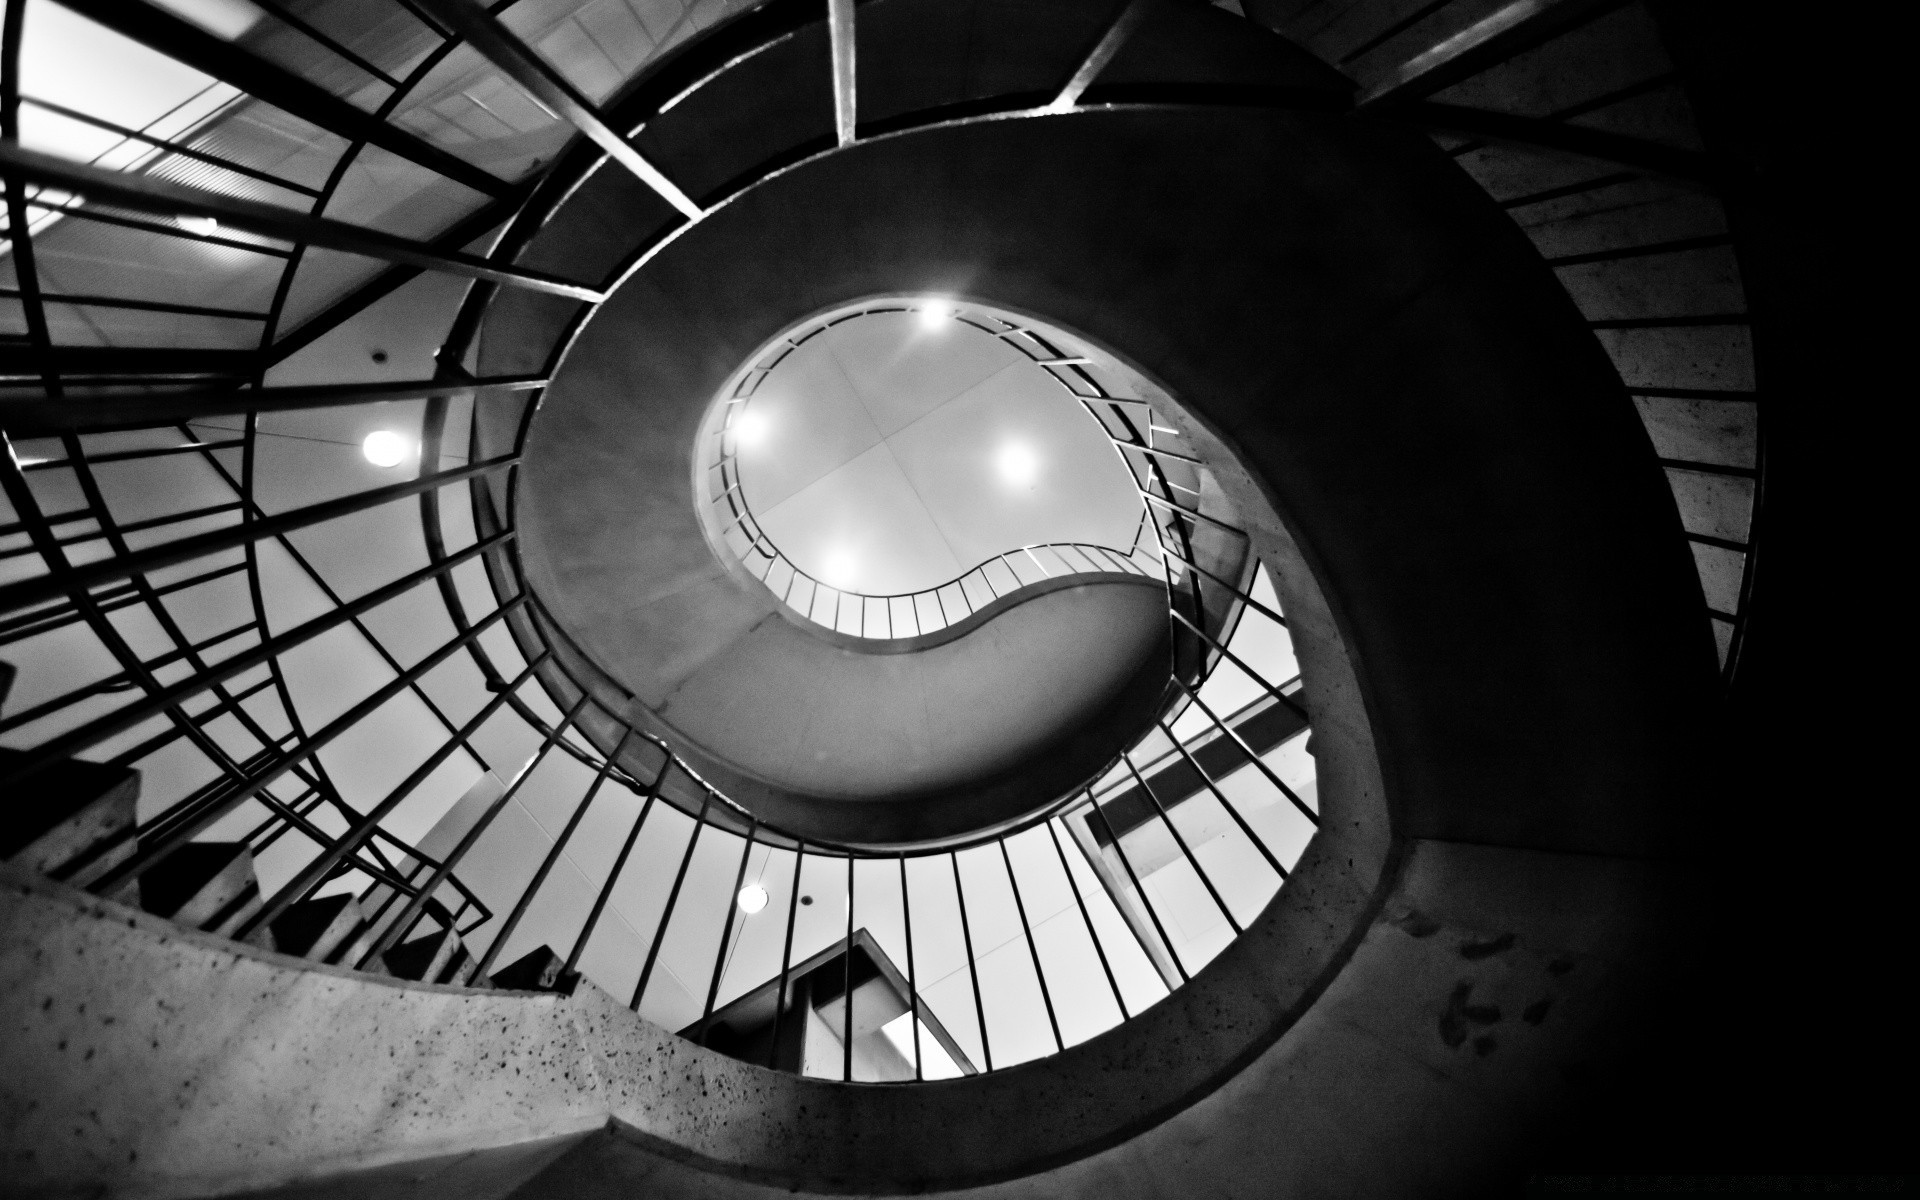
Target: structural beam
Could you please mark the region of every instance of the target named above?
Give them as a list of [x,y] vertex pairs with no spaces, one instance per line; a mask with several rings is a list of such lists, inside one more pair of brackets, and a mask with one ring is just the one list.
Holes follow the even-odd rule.
[[1126,0],[1088,55],[1084,58],[1068,81],[1046,107],[1045,112],[1063,112],[1072,109],[1078,102],[1080,97],[1114,58],[1147,13],[1148,0]]
[[360,108],[300,76],[252,54],[155,5],[135,0],[63,0],[63,5],[119,33],[345,139],[373,144],[490,196],[503,194],[511,185],[464,160]]
[[1577,155],[1629,167],[1678,182],[1697,184],[1713,182],[1715,174],[1707,154],[1664,145],[1637,138],[1555,121],[1432,102],[1413,102],[1376,114],[1390,120],[1408,122],[1424,129],[1469,135],[1491,142]]
[[1624,4],[1626,0],[1517,0],[1403,63],[1358,101],[1363,110],[1422,99],[1501,63]]
[[49,365],[66,379],[183,376],[244,377],[253,374],[259,361],[257,351],[205,348],[119,346],[53,346],[41,353],[25,345],[0,345],[0,385],[21,380],[39,380],[44,366]]
[[828,21],[832,70],[833,95],[838,146],[848,146],[854,141],[857,112],[856,40],[854,0],[828,0]]
[[469,392],[498,394],[531,391],[547,385],[544,376],[509,376],[472,379],[268,387],[253,389],[226,388],[168,392],[117,390],[63,398],[0,399],[0,426],[16,436],[45,432],[177,423],[204,417],[287,411],[460,395]]
[[467,0],[414,0],[417,5],[471,44],[473,48],[549,109],[556,112],[690,220],[698,219],[703,211],[604,120],[596,107],[540,56],[522,42],[488,12]]
[[[422,274],[423,268],[395,264],[280,337],[263,352],[265,366],[271,366],[291,356]],[[433,239],[430,245],[439,252],[457,252],[470,243],[510,221],[532,194],[535,180],[531,178],[508,195],[492,201]]]
[[256,236],[310,245],[597,303],[605,297],[602,292],[553,276],[501,266],[465,254],[435,249],[431,243],[417,242],[356,225],[300,213],[278,206],[209,192],[155,177],[117,172],[26,149],[13,141],[0,142],[0,170],[23,181],[79,194],[94,202],[167,216],[203,216]]
[[141,575],[372,508],[397,500],[508,468],[518,461],[516,456],[503,456],[362,492],[165,543],[116,558],[77,566],[57,577],[49,573],[0,586],[0,612],[13,611],[87,589]]

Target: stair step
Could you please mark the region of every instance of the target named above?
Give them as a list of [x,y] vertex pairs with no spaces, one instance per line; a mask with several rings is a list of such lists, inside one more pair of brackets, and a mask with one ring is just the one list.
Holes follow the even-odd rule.
[[433,982],[456,986],[467,986],[470,982],[478,963],[462,942],[448,965]]
[[227,932],[260,908],[262,901],[250,850],[242,843],[188,843],[146,871],[138,884],[142,908],[186,926],[216,932]]
[[[131,856],[138,844],[129,832],[134,824],[141,777],[137,771],[77,760],[55,764],[22,784],[0,812],[0,859],[15,861],[39,873],[62,878],[83,867],[106,869]],[[22,756],[19,751],[0,749],[0,772]]]
[[456,951],[463,947],[459,938],[450,928],[438,931],[399,945],[385,952],[383,959],[388,971],[397,978],[420,981],[435,981],[449,967]]
[[359,932],[366,923],[363,913],[351,893],[342,893],[296,903],[271,923],[273,947],[280,952],[326,962]]
[[494,972],[488,981],[492,987],[509,990],[550,991],[571,995],[580,978],[578,972],[564,970],[564,960],[548,946],[542,945],[511,964]]

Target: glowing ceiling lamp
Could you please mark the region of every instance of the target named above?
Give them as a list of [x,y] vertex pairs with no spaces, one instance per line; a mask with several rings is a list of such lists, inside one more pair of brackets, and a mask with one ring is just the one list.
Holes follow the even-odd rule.
[[736,447],[742,449],[755,448],[764,443],[771,423],[765,413],[757,410],[745,410],[736,416],[730,427],[736,438]]
[[921,328],[929,330],[938,330],[949,324],[954,315],[954,307],[950,301],[938,298],[931,298],[922,302],[918,310],[918,320]]
[[996,455],[995,464],[1001,479],[1010,486],[1019,487],[1029,486],[1037,480],[1040,470],[1040,458],[1031,446],[1019,442],[1011,442],[1002,446]]
[[769,900],[769,894],[765,888],[757,883],[745,885],[739,892],[736,899],[739,909],[750,916],[764,910]]
[[218,229],[218,219],[208,216],[179,216],[174,219],[179,227],[187,232],[203,237],[212,236]]
[[376,467],[387,468],[397,466],[410,457],[414,450],[412,442],[403,434],[390,430],[379,430],[367,435],[362,444],[363,454],[367,461]]

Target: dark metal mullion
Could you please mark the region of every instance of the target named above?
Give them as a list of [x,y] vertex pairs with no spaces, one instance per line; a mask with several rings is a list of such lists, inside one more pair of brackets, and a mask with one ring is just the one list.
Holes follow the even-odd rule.
[[290,258],[290,252],[275,246],[259,245],[213,234],[201,235],[181,228],[108,213],[71,204],[46,200],[41,193],[27,200],[29,206],[76,219],[255,254],[267,257]]
[[1266,693],[1303,718],[1308,718],[1308,713],[1298,700],[1267,681],[1264,676],[1217,639],[1200,629],[1182,614],[1175,615],[1193,630],[1226,659],[1259,684]]
[[1091,921],[1090,914],[1059,840],[1058,833],[1054,826],[1053,819],[1049,819],[1045,824],[1057,854],[1060,865],[1068,881],[1090,939],[1094,947],[1123,1020],[1130,1019],[1130,1013],[1121,992],[1100,938]]
[[[49,571],[37,582],[70,596],[95,634],[126,671],[152,697],[163,690],[119,632],[86,591],[82,573],[76,571],[41,514],[38,502],[20,469],[9,438],[0,433],[6,460],[0,471],[6,493],[20,518],[29,525],[29,539],[36,545]],[[40,357],[43,385],[50,399],[59,403],[65,391],[51,359],[51,341],[39,292],[34,249],[25,214],[24,183],[10,174],[5,185],[16,278],[34,352]],[[24,25],[24,3],[9,3],[0,34],[0,137],[17,140],[19,111],[18,64]],[[125,545],[113,527],[77,437],[69,433],[62,441],[84,495],[118,555],[126,555]],[[161,706],[186,736],[222,770],[231,770],[227,756],[216,742],[176,704]],[[151,593],[144,578],[129,572],[137,593],[150,602]]]
[[1184,837],[1180,832],[1154,790],[1127,755],[1120,758],[1152,804],[1183,854],[1230,925],[1236,935],[1242,932],[1242,928],[1193,854]]
[[[575,969],[608,902],[636,841],[675,761],[671,755],[667,755],[648,790],[639,813],[625,840],[565,961],[563,971],[571,972]],[[633,731],[630,727],[622,739],[622,744]]]
[[[1257,754],[1236,729],[1220,718],[1200,697],[1196,689],[1176,680],[1181,688],[1201,711],[1248,756],[1251,761],[1302,813],[1316,828],[1319,823],[1318,814],[1308,807],[1298,796],[1264,761],[1261,755]],[[1262,851],[1272,866],[1285,878],[1288,873],[1267,850],[1183,744],[1174,739],[1171,731],[1163,719],[1158,725],[1203,779],[1240,826]]]
[[913,1031],[914,1066],[916,1082],[923,1080],[923,1056],[920,1031],[920,1018],[916,966],[913,941],[910,897],[905,853],[897,855],[903,910],[903,923],[908,971],[910,1013]]
[[497,195],[509,186],[505,181],[339,97],[302,76],[294,74],[155,6],[118,0],[67,0],[66,6],[119,33],[348,141],[366,141],[484,194]]
[[[125,530],[117,526],[86,457],[85,449],[77,434],[70,432],[61,435],[75,477],[90,507],[96,511],[100,530],[116,558],[126,558],[132,551],[123,534],[147,523],[134,523]],[[209,668],[144,574],[133,574],[129,580],[149,613],[195,672],[204,677]],[[224,708],[233,715],[242,728],[266,747],[276,743],[221,682],[214,682],[209,689]],[[242,773],[233,758],[208,733],[202,748],[224,772],[236,776]],[[159,681],[143,664],[134,677],[152,695],[160,688]],[[258,628],[263,635],[266,629],[263,623]]]
[[795,859],[777,995],[775,1016],[770,1043],[767,1064],[770,1070],[776,1067],[782,1027],[784,1020],[791,965],[791,955],[804,860],[804,841],[798,841],[795,847]]
[[1147,913],[1166,953],[1184,985],[1190,979],[1179,953],[1168,937],[1151,899],[1147,896],[1116,831],[1101,806],[1100,802],[1089,787],[1087,795],[1092,810],[1108,833],[1109,842],[1114,848],[1136,893]]
[[1247,592],[1242,590],[1236,585],[1208,570],[1187,558],[1182,557],[1178,560],[1188,567],[1205,575],[1210,579],[1229,589],[1237,599],[1282,627],[1287,628],[1289,623],[1285,617],[1256,600]]
[[[25,725],[94,696],[136,685],[137,681],[124,670],[112,676],[55,697],[0,719],[0,733]],[[257,628],[257,622],[249,621],[195,643],[190,649],[196,652],[202,651]],[[143,666],[151,673],[183,659],[190,648],[181,647],[143,662]]]
[[[389,682],[300,744],[284,752],[249,775],[243,783],[223,795],[212,796],[194,812],[183,812],[178,806],[164,816],[172,824],[169,834],[144,843],[133,857],[86,880],[73,882],[105,894],[171,855],[181,845],[272,783],[403,691],[409,681],[425,675],[462,647],[463,639],[455,638],[429,654],[399,679]],[[492,619],[503,618],[511,609],[526,601],[518,596],[498,608]],[[481,711],[488,716],[498,705],[492,700]],[[491,620],[477,627],[472,636],[491,625]]]
[[853,949],[855,884],[855,858],[849,853],[846,858],[847,876],[846,931],[842,957],[843,971],[843,1081],[852,1081],[852,1052],[853,996],[851,973],[851,961]]
[[96,743],[128,729],[240,673],[308,641],[400,595],[514,535],[508,531],[478,544],[444,563],[429,566],[366,594],[353,602],[271,638],[202,672],[201,676],[163,688],[157,686],[148,701],[123,707],[34,748],[6,774],[4,782],[15,782]]
[[591,101],[577,91],[570,82],[487,11],[467,0],[412,0],[417,6],[431,13],[440,24],[463,37],[474,50],[542,104],[568,122],[690,220],[699,220],[703,211],[615,129],[609,125]]
[[[204,519],[239,510],[243,504],[236,500],[130,522],[123,526],[115,526],[109,517],[89,509],[86,519],[97,521],[99,528],[67,535],[58,540],[63,547],[99,540],[115,541],[118,535],[143,532],[169,525]],[[116,550],[117,557],[129,551]]]
[[0,399],[0,422],[15,430],[91,429],[175,423],[208,417],[302,410],[470,393],[517,392],[541,389],[548,383],[544,376],[507,376],[389,383],[306,385],[249,388],[227,387],[159,393],[140,391],[117,394],[92,394],[77,402],[56,405],[43,400]]
[[397,89],[403,86],[402,82],[328,35],[288,11],[276,0],[252,0],[255,4],[283,23],[305,35],[331,52],[389,86]]
[[[233,309],[226,309],[131,298],[77,294],[55,294],[42,292],[42,302],[83,306],[115,308],[183,315],[254,321],[265,321],[267,313]],[[0,288],[0,298],[21,299],[21,293],[14,289]]]
[[1124,0],[1096,43],[1077,65],[1073,74],[1055,95],[1047,107],[1049,111],[1060,112],[1069,111],[1121,49],[1150,7],[1146,0]]
[[[354,966],[363,969],[376,962],[413,930],[429,901],[494,821],[543,764],[554,743],[575,725],[580,714],[591,702],[591,697],[585,691],[544,740],[540,747],[499,797],[493,800],[429,876],[396,919],[391,922]],[[443,754],[450,756],[455,744],[450,738],[442,747]],[[584,811],[584,803],[576,813]]]
[[287,190],[311,196],[320,196],[319,190],[218,156],[110,122],[89,114],[38,98],[23,96],[23,101],[43,110],[110,132],[127,139],[140,141],[175,155],[192,159]]
[[[172,446],[120,451],[91,455],[89,461],[96,466],[105,464],[217,450],[242,448],[244,444],[243,437],[229,440],[213,442],[198,441]],[[23,470],[30,474],[37,471],[57,469],[71,465],[65,459],[23,464]],[[198,438],[198,434],[190,429],[185,436]]]
[[511,467],[518,459],[514,456],[503,456],[276,514],[249,525],[240,525],[175,540],[131,554],[124,559],[104,561],[74,568],[65,584],[50,577],[36,577],[0,587],[0,611],[15,610],[67,592],[69,587],[87,589],[244,546],[249,541],[299,529],[371,509],[410,496]]
[[758,829],[757,819],[750,823],[732,891],[726,897],[727,913],[716,955],[715,964],[695,1040],[702,1046],[706,1045],[710,1023],[727,962],[727,955],[740,893]]
[[628,1009],[638,1012],[661,948],[692,858],[701,835],[706,827],[706,818],[714,797],[713,789],[706,787],[701,807],[664,907],[656,926],[656,931]]
[[[273,539],[336,609],[347,603],[286,534],[279,534]],[[360,616],[356,615],[348,622],[396,675],[405,673],[401,663],[375,635]],[[422,685],[415,683],[411,691],[450,734],[457,727]],[[256,610],[265,607],[259,592],[255,549],[259,544],[258,540],[248,543],[246,565],[249,572],[249,591],[255,594]],[[206,462],[231,485],[238,486],[225,465],[210,453],[202,455]],[[251,485],[242,492],[247,498],[247,512],[264,517],[265,513],[253,496]],[[299,723],[286,688],[282,687],[283,703],[288,704],[290,721],[297,730]],[[490,763],[470,744],[467,751],[483,770],[490,769]],[[251,431],[254,421],[249,416],[249,440],[255,435]],[[273,663],[277,678],[279,669],[277,658]]]
[[1029,949],[1033,967],[1043,995],[1043,1000],[1056,1044],[1056,1050],[1064,1050],[1064,1045],[1050,993],[1027,916],[1017,879],[1013,870],[1007,845],[1007,839],[1003,837],[998,843],[1016,904],[1016,908]]
[[[365,813],[348,832],[299,872],[266,904],[238,927],[234,935],[242,940],[254,930],[272,922],[329,875],[332,869],[367,842],[380,822],[411,794],[451,755],[461,739],[450,737],[384,798]],[[506,692],[489,699],[463,729],[467,737],[493,716],[504,703]],[[511,686],[518,687],[531,678],[542,658],[529,665]],[[308,757],[317,747],[310,744],[300,757]],[[319,742],[328,735],[324,730],[310,741]]]
[[296,244],[301,243],[352,254],[594,302],[605,298],[600,291],[559,277],[496,264],[463,253],[436,249],[432,244],[398,236],[368,227],[311,215],[277,205],[216,193],[151,176],[134,176],[82,164],[0,141],[0,163],[10,176],[82,195],[91,201],[163,216],[201,215],[211,217],[242,232]]
[[984,1016],[984,1006],[973,949],[961,875],[958,867],[957,852],[949,852],[963,935],[963,946],[975,1001],[977,1022],[981,1040],[985,1071],[989,1073],[993,1070],[989,1036]]

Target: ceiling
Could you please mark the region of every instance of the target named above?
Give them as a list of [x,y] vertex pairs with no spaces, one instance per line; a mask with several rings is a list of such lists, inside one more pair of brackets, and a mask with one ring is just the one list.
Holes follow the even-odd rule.
[[761,383],[735,427],[741,430],[737,461],[746,501],[768,537],[802,570],[836,587],[870,595],[898,594],[938,586],[1005,551],[1045,542],[1080,542],[1130,549],[1142,507],[1130,474],[1097,424],[1047,370],[990,332],[957,317],[932,322],[917,312],[869,313],[832,325],[788,354]]

